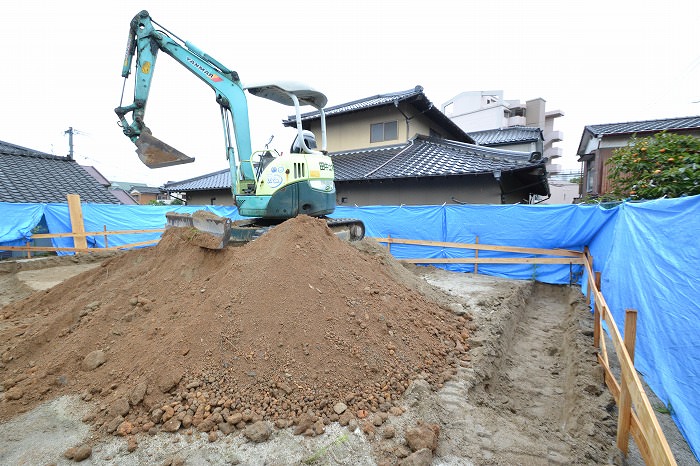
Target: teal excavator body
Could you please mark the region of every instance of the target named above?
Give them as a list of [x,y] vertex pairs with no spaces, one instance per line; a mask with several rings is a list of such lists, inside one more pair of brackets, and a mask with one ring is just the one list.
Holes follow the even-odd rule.
[[[143,163],[152,169],[193,162],[192,158],[154,137],[144,122],[147,101],[159,51],[164,52],[214,90],[216,103],[220,106],[224,133],[226,157],[229,163],[232,183],[231,190],[240,215],[251,219],[231,224],[230,219],[214,218],[210,215],[193,216],[171,213],[167,217],[167,226],[191,226],[206,234],[221,237],[220,247],[224,247],[230,239],[243,242],[250,241],[271,227],[285,220],[302,214],[324,218],[335,211],[335,192],[333,162],[326,152],[326,133],[324,107],[328,101],[325,95],[309,87],[296,82],[280,82],[244,87],[236,71],[231,70],[189,42],[180,39],[155,22],[147,11],[142,11],[131,20],[122,74],[126,81],[134,69],[135,83],[133,103],[115,108],[123,132],[137,147],[136,152]],[[290,154],[282,156],[274,150],[252,151],[246,93],[296,108],[297,135]],[[360,220],[327,218],[328,227],[345,239],[358,240],[364,236],[364,225]],[[314,134],[302,129],[300,106],[312,106],[320,112],[322,148],[318,150]],[[131,113],[131,121],[126,119]]]

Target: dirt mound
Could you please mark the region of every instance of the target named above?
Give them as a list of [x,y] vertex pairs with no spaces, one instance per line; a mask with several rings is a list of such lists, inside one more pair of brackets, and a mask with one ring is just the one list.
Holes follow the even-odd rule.
[[466,356],[469,321],[422,295],[410,280],[403,281],[399,265],[370,245],[366,253],[336,238],[322,220],[301,216],[277,226],[261,238],[244,246],[212,251],[192,245],[185,229],[169,228],[156,248],[128,252],[104,261],[100,267],[0,310],[7,324],[0,333],[5,395],[0,407],[0,419],[7,419],[59,394],[78,393],[97,407],[89,417],[103,432],[130,433],[159,429],[174,431],[180,428],[228,432],[261,420],[274,421],[279,428],[297,424],[297,433],[318,434],[328,422],[368,416],[386,419],[386,413],[401,414],[396,401],[414,379],[423,378],[436,389],[455,373],[458,361]]

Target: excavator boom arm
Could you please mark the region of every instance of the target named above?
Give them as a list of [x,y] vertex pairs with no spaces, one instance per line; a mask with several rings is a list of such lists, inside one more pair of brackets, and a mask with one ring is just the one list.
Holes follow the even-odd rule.
[[[134,67],[135,81],[134,100],[132,104],[116,108],[115,111],[119,117],[124,134],[138,146],[142,140],[146,144],[156,145],[161,142],[152,137],[144,122],[145,112],[159,50],[163,51],[196,76],[215,91],[217,103],[226,111],[230,113],[236,145],[236,150],[229,146],[227,150],[227,156],[231,163],[232,170],[241,171],[243,179],[253,179],[253,174],[249,164],[241,164],[241,161],[249,161],[252,151],[247,102],[243,87],[237,73],[228,69],[219,62],[188,42],[180,43],[165,33],[154,28],[154,23],[147,11],[142,11],[132,19],[122,73],[123,78],[130,76],[134,55],[137,61]],[[175,161],[169,165],[188,162],[194,159]],[[125,116],[132,113],[132,122],[128,121]]]

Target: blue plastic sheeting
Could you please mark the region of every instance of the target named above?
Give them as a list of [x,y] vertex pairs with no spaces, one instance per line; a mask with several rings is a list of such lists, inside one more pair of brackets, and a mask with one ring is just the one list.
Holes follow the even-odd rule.
[[[480,244],[536,248],[562,248],[580,251],[592,241],[598,231],[616,215],[616,209],[604,209],[597,206],[575,205],[451,205],[447,206],[357,207],[338,207],[332,216],[359,218],[366,222],[366,236],[383,238],[387,237],[445,242],[475,243],[477,236]],[[479,273],[518,279],[534,279],[547,283],[557,284],[570,283],[571,277],[581,277],[583,267],[552,264],[479,264]],[[391,254],[400,259],[415,258],[457,258],[474,257],[474,250],[464,249],[391,244]],[[532,254],[511,254],[481,250],[478,257],[538,257]],[[472,264],[446,264],[439,266],[453,271],[472,272],[474,268]]]
[[0,203],[0,218],[2,218],[2,222],[0,222],[0,244],[10,245],[25,244],[27,239],[31,237],[31,231],[41,220],[45,204],[26,204]]
[[[580,205],[487,205],[338,207],[331,217],[360,218],[366,223],[366,236],[382,238],[388,237],[443,242],[475,243],[477,236],[481,244],[538,248],[557,248],[581,250],[588,245],[594,258],[594,270],[602,273],[602,291],[619,327],[623,326],[625,309],[632,308],[638,311],[635,363],[650,387],[671,410],[674,419],[697,458],[700,450],[700,250],[697,237],[700,227],[700,195],[686,198],[622,204],[611,209]],[[202,209],[237,220],[241,218],[233,206],[131,206],[82,204],[86,231],[100,232],[106,226],[108,230],[158,229],[165,226],[165,213],[172,210],[190,213]],[[44,214],[51,233],[71,231],[67,204],[6,204],[0,203],[0,243],[25,239]],[[572,277],[579,281],[584,270],[579,266],[557,265],[479,264],[479,273],[518,279],[532,279],[555,284],[569,283]],[[398,258],[449,258],[474,257],[474,250],[443,247],[391,244],[391,253]],[[158,234],[109,235],[109,246],[117,246],[159,238]],[[457,271],[473,271],[472,264],[447,264],[441,267]],[[90,246],[104,246],[103,235],[88,237]],[[53,244],[58,247],[73,247],[73,239],[56,239]],[[480,250],[479,257],[503,256],[503,254]],[[511,254],[522,258],[529,255]]]
[[612,231],[603,231],[599,236],[600,240],[590,247],[594,258],[594,268],[602,272],[601,290],[622,333],[626,309],[638,310],[635,365],[655,394],[665,403],[696,457],[700,459],[700,245],[698,239],[700,228],[700,196],[684,198],[624,204],[620,206],[617,220]]

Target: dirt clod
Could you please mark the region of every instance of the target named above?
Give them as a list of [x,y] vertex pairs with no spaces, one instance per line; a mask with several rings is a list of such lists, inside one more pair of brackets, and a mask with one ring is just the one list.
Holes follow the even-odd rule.
[[86,355],[83,361],[83,370],[90,371],[95,369],[101,365],[106,361],[106,356],[103,350],[96,350],[91,352]]
[[272,426],[267,422],[263,421],[259,421],[250,425],[244,430],[243,434],[251,441],[257,443],[263,442],[267,440],[270,436],[272,432]]
[[64,457],[72,460],[76,462],[80,462],[89,458],[92,454],[92,448],[88,445],[81,445],[79,446],[70,448],[64,452]]
[[437,447],[440,428],[437,424],[429,424],[419,421],[418,425],[412,428],[407,429],[405,436],[408,445],[411,450],[415,452],[422,449],[429,449],[432,453]]

